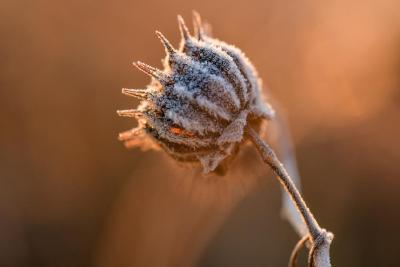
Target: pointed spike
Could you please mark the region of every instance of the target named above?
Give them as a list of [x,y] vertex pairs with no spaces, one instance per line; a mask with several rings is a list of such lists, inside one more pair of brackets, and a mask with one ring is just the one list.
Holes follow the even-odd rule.
[[202,24],[201,17],[199,13],[197,11],[193,10],[192,12],[193,16],[193,23],[194,27],[195,35],[198,40],[203,40],[205,35],[204,30]]
[[160,72],[159,70],[149,65],[139,61],[138,62],[134,62],[133,65],[143,72],[150,76],[154,76],[156,73]]
[[190,33],[184,21],[184,20],[181,15],[178,15],[178,20],[179,28],[181,33],[182,39],[184,39],[186,41],[190,39]]
[[194,21],[199,25],[203,24],[200,22],[202,21],[201,18],[200,14],[196,10],[192,10],[192,13]]
[[202,26],[202,30],[203,28],[204,35],[206,35],[210,37],[212,37],[212,28],[211,24],[207,23],[203,23]]
[[119,116],[126,117],[135,117],[135,118],[139,116],[143,115],[143,113],[135,109],[130,109],[128,110],[118,110],[117,113]]
[[162,71],[156,68],[142,62],[138,61],[139,62],[133,63],[133,65],[146,74],[157,79],[160,83],[164,84],[168,84],[172,82],[171,78],[166,74]]
[[122,90],[122,94],[123,94],[137,98],[143,100],[148,100],[149,98],[149,92],[145,89],[131,89],[123,88]]
[[160,39],[168,54],[173,54],[177,52],[176,50],[167,39],[161,32],[157,31],[156,30],[156,34],[159,39]]
[[140,139],[130,139],[132,140],[128,140],[124,142],[124,146],[129,149],[131,148],[140,147],[143,145],[143,141]]
[[134,128],[130,130],[126,131],[123,132],[119,134],[118,139],[121,141],[125,141],[133,138],[134,137],[138,136],[143,133],[143,129],[139,127],[138,128]]

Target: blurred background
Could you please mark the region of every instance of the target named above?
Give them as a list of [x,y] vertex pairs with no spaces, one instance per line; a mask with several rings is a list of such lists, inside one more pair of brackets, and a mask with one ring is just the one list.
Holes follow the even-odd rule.
[[[256,66],[264,82],[266,93],[278,102],[288,118],[297,155],[304,196],[320,223],[336,235],[332,248],[333,266],[399,266],[397,253],[400,249],[400,152],[400,3],[395,0],[369,1],[341,0],[333,1],[299,0],[198,1],[78,0],[61,1],[41,0],[0,0],[0,266],[286,266],[291,250],[298,238],[288,223],[280,217],[280,187],[268,169],[251,149],[245,148],[226,177],[216,182],[214,177],[200,179],[190,170],[178,167],[162,153],[126,150],[117,139],[118,132],[134,127],[136,121],[117,117],[115,110],[135,107],[138,102],[121,94],[121,87],[142,88],[150,79],[132,67],[131,62],[138,59],[158,67],[165,52],[153,32],[160,29],[176,46],[180,39],[175,15],[182,14],[191,27],[191,11],[195,8],[213,27],[214,36],[241,48]],[[303,253],[300,266],[306,266]]]

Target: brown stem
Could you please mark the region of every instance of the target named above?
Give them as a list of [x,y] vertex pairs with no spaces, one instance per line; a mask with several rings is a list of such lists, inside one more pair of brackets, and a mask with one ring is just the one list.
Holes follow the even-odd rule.
[[309,239],[310,237],[309,235],[305,235],[304,237],[300,239],[294,248],[291,254],[289,261],[288,267],[294,267],[296,266],[298,254],[301,248],[303,248],[305,244]]
[[[330,244],[333,238],[332,234],[321,228],[306,204],[286,170],[270,146],[263,141],[258,134],[251,127],[247,126],[246,129],[248,135],[265,163],[268,164],[275,173],[280,182],[292,199],[301,215],[309,231],[312,243],[312,247],[310,253],[309,261],[312,266],[322,267],[330,266],[329,257],[329,250]],[[324,250],[320,252],[320,248]]]

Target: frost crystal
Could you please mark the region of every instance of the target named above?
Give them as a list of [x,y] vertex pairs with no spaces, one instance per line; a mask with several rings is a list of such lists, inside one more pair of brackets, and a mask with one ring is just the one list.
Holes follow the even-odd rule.
[[244,138],[244,129],[247,124],[251,124],[257,127],[263,119],[270,119],[273,115],[273,109],[262,99],[261,82],[254,67],[242,52],[237,48],[210,37],[201,22],[199,14],[194,13],[195,36],[191,36],[182,18],[178,16],[179,27],[182,37],[182,41],[179,49],[175,49],[165,37],[159,32],[155,32],[165,48],[167,56],[164,60],[164,70],[157,69],[141,62],[133,63],[136,67],[151,77],[151,82],[146,89],[122,89],[124,94],[141,99],[141,103],[137,109],[117,111],[119,115],[137,118],[139,123],[138,127],[120,134],[119,139],[125,142],[126,147],[160,147],[176,160],[183,162],[201,163],[204,173],[215,172],[221,174],[225,173],[227,163],[237,152],[240,144]]

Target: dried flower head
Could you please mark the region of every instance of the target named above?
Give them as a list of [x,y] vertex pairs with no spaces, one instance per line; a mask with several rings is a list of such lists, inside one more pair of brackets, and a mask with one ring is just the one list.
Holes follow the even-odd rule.
[[141,103],[137,109],[125,110],[118,111],[118,115],[137,118],[138,122],[138,127],[120,134],[119,139],[124,142],[127,147],[139,146],[144,147],[160,147],[176,160],[183,162],[201,163],[204,173],[215,172],[221,174],[225,172],[226,164],[237,152],[240,144],[244,138],[244,127],[248,124],[252,124],[257,129],[263,119],[270,119],[273,115],[273,109],[262,99],[261,82],[254,67],[246,57],[238,48],[212,38],[206,26],[202,24],[199,14],[194,13],[195,36],[191,36],[182,18],[178,16],[179,26],[182,38],[180,49],[175,49],[161,32],[155,32],[165,48],[167,55],[163,62],[164,70],[155,68],[141,62],[133,63],[137,68],[151,77],[151,82],[146,89],[122,89],[124,94],[141,99]]

